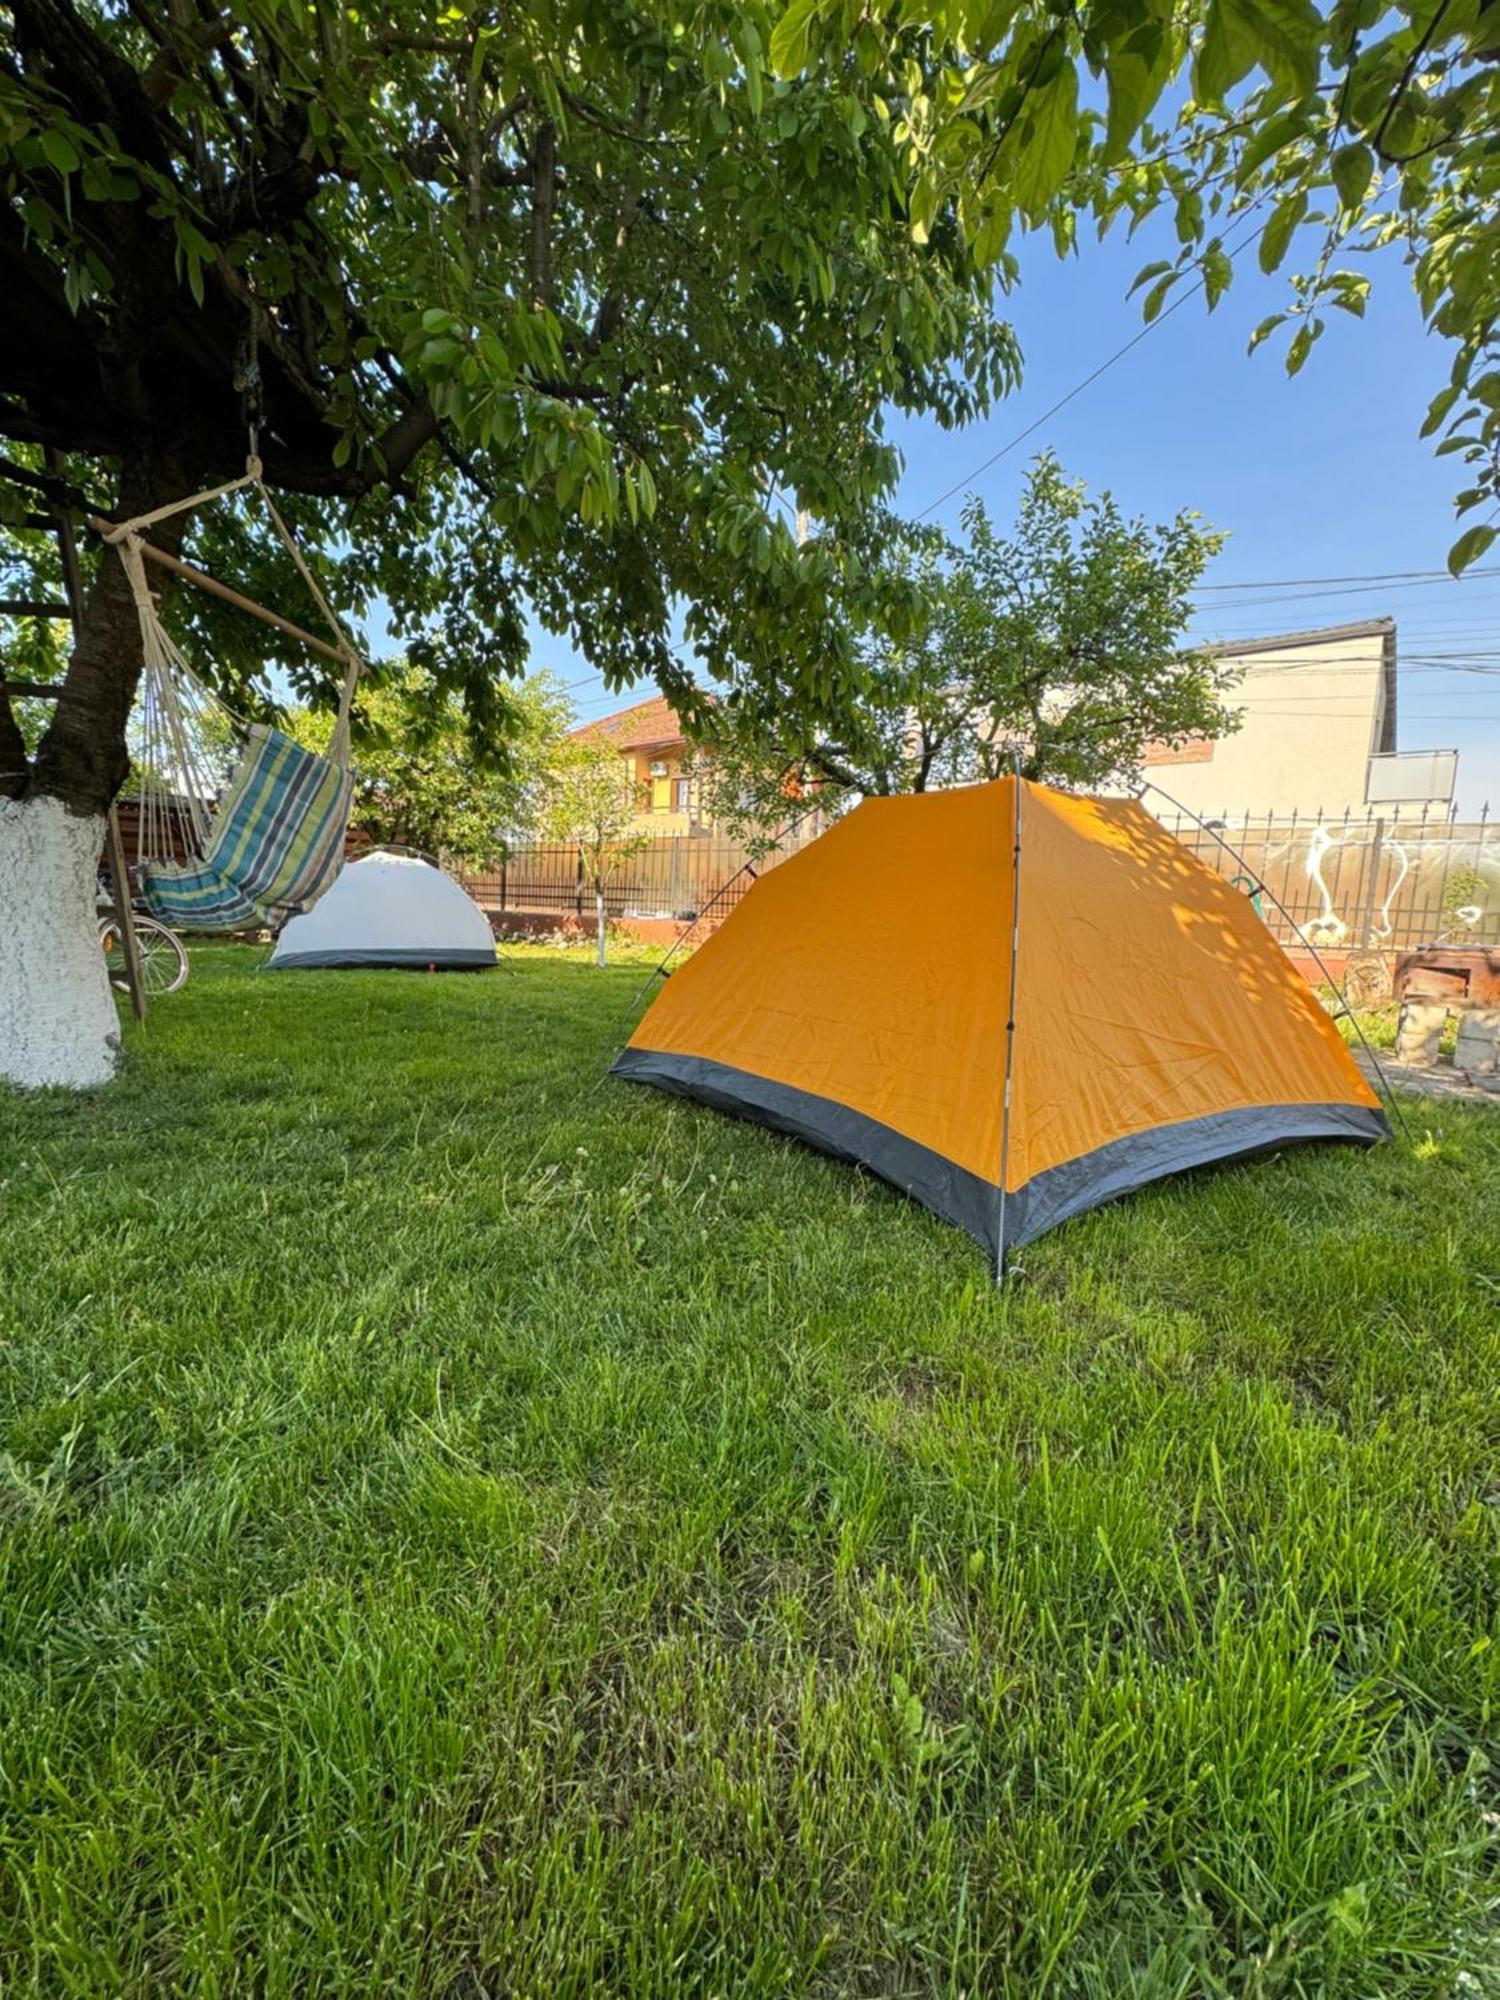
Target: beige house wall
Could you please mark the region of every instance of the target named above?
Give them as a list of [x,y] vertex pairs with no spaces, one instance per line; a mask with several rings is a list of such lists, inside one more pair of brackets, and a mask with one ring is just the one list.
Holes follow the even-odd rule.
[[[1239,730],[1214,742],[1149,756],[1144,774],[1194,814],[1208,819],[1291,813],[1337,815],[1365,812],[1368,764],[1371,755],[1394,747],[1394,633],[1376,630],[1354,635],[1323,636],[1244,650],[1220,649],[1221,660],[1240,667],[1240,679],[1225,701],[1242,714]],[[1147,793],[1147,801],[1157,812],[1170,812],[1158,794]]]

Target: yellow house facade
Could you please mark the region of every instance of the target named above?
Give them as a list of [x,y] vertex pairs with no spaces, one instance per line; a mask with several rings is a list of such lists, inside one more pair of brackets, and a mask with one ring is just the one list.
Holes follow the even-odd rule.
[[572,732],[579,737],[601,737],[615,745],[629,769],[642,807],[634,825],[640,831],[660,836],[688,834],[706,830],[708,823],[703,813],[700,779],[690,770],[690,750],[677,717],[667,701],[658,694]]

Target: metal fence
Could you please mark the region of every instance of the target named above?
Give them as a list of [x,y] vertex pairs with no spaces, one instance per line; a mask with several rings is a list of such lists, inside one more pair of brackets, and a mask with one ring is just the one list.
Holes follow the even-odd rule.
[[[1393,813],[1384,817],[1263,815],[1202,825],[1166,810],[1157,816],[1182,844],[1248,894],[1280,942],[1294,947],[1298,930],[1322,949],[1340,951],[1368,946],[1397,950],[1443,941],[1500,945],[1500,823],[1486,814],[1466,824],[1435,815]],[[664,837],[620,858],[605,892],[606,912],[612,919],[652,919],[711,925],[729,914],[757,877],[817,836],[808,826],[770,854],[756,855],[736,841],[714,834]],[[591,916],[594,902],[583,860],[573,844],[522,847],[485,870],[460,875],[469,893],[491,914]]]
[[1500,944],[1500,825],[1485,811],[1478,820],[1462,823],[1423,812],[1380,816],[1266,815],[1199,823],[1166,809],[1157,817],[1183,844],[1249,895],[1282,944],[1295,947],[1298,931],[1321,950],[1411,949],[1441,941],[1486,945]]

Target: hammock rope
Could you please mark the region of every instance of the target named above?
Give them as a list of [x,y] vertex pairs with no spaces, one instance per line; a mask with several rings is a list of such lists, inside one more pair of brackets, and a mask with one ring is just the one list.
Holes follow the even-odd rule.
[[[340,871],[352,785],[349,763],[350,712],[365,666],[264,483],[253,446],[244,475],[118,523],[96,525],[121,558],[136,608],[142,647],[141,705],[134,749],[142,783],[137,855],[143,895],[159,915],[183,927],[211,928],[255,920],[277,924],[313,904]],[[344,667],[335,726],[322,757],[265,725],[249,725],[203,683],[164,626],[145,569],[152,548],[144,531],[164,520],[244,491],[255,494],[334,638],[330,651]],[[244,599],[243,607],[284,626],[287,622]],[[184,845],[194,857],[183,865],[173,859]]]

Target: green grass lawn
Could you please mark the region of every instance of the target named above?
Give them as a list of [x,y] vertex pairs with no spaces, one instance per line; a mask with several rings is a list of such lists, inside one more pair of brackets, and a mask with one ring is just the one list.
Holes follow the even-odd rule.
[[603,1078],[642,974],[534,952],[494,977],[253,973],[251,953],[200,949],[189,988],[130,1031],[123,1080],[91,1097],[0,1095],[0,1980],[5,1995],[912,1996],[1482,1995],[1500,1993],[1497,1586],[1500,1582],[1500,1113],[1414,1104],[1414,1146],[1311,1149],[1162,1186],[1069,1225],[1024,1253],[1024,1275],[997,1295],[975,1245],[866,1177],[758,1130]]

